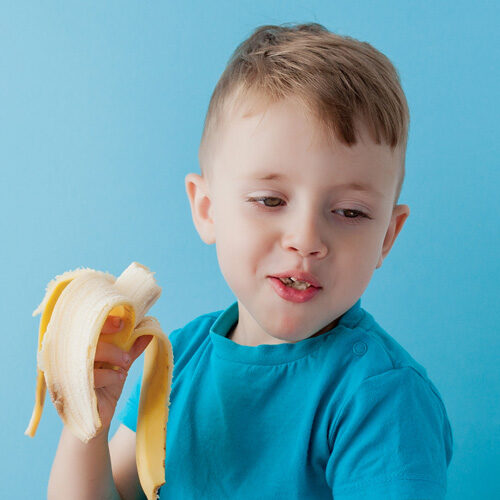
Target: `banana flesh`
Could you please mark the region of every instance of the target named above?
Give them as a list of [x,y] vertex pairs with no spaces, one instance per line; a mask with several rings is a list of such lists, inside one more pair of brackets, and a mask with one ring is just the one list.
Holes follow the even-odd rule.
[[[94,359],[100,333],[108,315],[121,316],[124,326],[118,333],[104,335],[101,340],[112,343],[128,352],[137,338],[144,335],[154,335],[145,351],[144,366],[138,414],[136,438],[136,460],[139,478],[144,492],[149,500],[157,499],[160,486],[165,483],[166,427],[174,361],[172,348],[169,339],[162,331],[158,319],[145,315],[161,294],[161,288],[157,285],[152,273],[147,267],[133,261],[117,279],[109,273],[83,268],[66,272],[54,278],[47,286],[44,299],[32,315],[41,314],[38,343],[36,392],[34,409],[25,434],[34,437],[40,420],[47,388],[60,417],[73,434],[85,443],[94,437],[102,427],[98,411],[94,383]],[[119,367],[101,363],[100,367],[117,369]]]

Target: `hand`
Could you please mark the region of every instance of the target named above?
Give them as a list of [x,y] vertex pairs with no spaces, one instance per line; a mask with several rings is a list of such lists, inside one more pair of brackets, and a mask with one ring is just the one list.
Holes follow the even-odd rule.
[[[122,392],[128,371],[133,362],[141,355],[153,337],[152,335],[145,335],[137,339],[128,353],[115,345],[99,340],[97,345],[94,363],[94,386],[97,398],[98,409],[103,428],[108,430],[116,407],[117,402]],[[121,330],[122,325],[119,321],[119,317],[110,315],[106,320],[101,331],[101,335],[113,334]],[[102,368],[102,362],[121,367],[118,371],[110,368]],[[123,358],[125,354],[129,357],[127,359]]]

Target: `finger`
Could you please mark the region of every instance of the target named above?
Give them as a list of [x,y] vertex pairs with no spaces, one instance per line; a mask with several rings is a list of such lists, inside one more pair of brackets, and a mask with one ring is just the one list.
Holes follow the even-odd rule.
[[123,384],[125,380],[127,375],[126,371],[121,369],[116,371],[111,369],[94,369],[94,385],[95,389],[119,384],[119,385]]
[[124,384],[124,381],[120,381],[120,383],[108,385],[100,388],[95,388],[96,395],[98,399],[98,403],[103,401],[102,399],[108,400],[109,404],[116,404],[122,392]]
[[149,344],[153,337],[153,335],[144,335],[135,340],[133,345],[129,352],[131,356],[132,362],[140,356],[144,351]]
[[123,325],[123,321],[120,316],[118,316],[108,315],[104,324],[103,325],[101,332],[106,334],[113,333],[120,331]]
[[105,362],[122,367],[123,369],[128,370],[133,359],[131,355],[124,350],[117,346],[107,342],[101,341],[97,343],[96,352],[94,358],[94,362]]

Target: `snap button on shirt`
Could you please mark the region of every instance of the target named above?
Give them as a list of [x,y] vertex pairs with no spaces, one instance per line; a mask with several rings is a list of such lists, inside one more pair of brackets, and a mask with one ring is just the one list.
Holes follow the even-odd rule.
[[362,356],[366,353],[367,349],[367,345],[365,342],[359,341],[361,342],[356,342],[353,346],[353,350],[354,354],[359,355],[357,356]]

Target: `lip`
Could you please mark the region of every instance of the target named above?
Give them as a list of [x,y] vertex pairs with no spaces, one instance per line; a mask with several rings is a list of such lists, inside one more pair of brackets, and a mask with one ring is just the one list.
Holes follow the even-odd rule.
[[275,277],[269,276],[268,278],[270,279],[271,285],[275,291],[281,298],[290,302],[301,303],[306,302],[312,299],[322,289],[312,286],[311,286],[304,290],[300,290],[287,286],[281,282],[281,280]]
[[296,270],[290,270],[268,276],[274,278],[282,278],[293,277],[299,280],[307,282],[314,287],[319,289],[322,288],[319,282],[316,277],[311,274],[307,272]]

